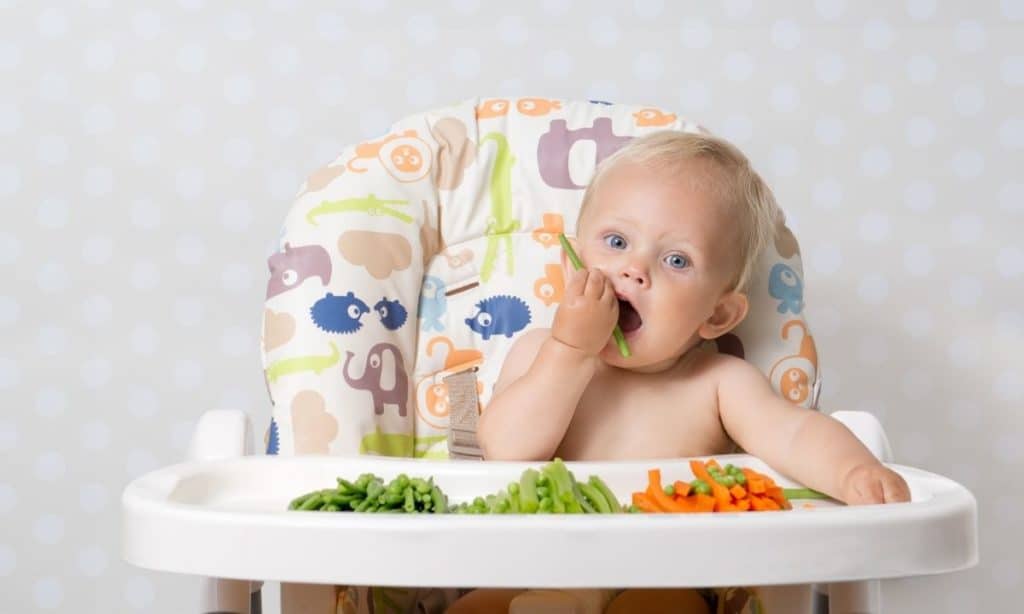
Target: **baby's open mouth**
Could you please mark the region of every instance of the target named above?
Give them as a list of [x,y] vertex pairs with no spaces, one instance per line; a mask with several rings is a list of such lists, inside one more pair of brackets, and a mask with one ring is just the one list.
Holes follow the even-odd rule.
[[619,310],[619,314],[618,323],[623,333],[629,333],[639,329],[642,325],[642,319],[631,303],[627,300],[618,298]]

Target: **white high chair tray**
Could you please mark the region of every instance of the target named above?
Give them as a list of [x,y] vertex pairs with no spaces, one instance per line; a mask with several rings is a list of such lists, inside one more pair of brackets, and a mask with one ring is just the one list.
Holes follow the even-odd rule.
[[[327,456],[276,457],[252,456],[227,460],[180,464],[152,472],[132,482],[123,493],[123,554],[128,562],[150,569],[226,578],[341,584],[455,587],[663,587],[784,584],[900,577],[955,571],[977,562],[976,501],[966,488],[947,478],[910,467],[889,464],[908,481],[912,503],[850,507],[819,499],[810,510],[795,502],[792,511],[677,514],[572,515],[454,515],[285,511],[289,501],[304,492],[335,486],[337,476],[352,478],[369,471],[389,480],[401,473],[419,477],[432,476],[453,503],[496,492],[536,463],[449,461]],[[622,502],[646,486],[648,468],[660,467],[665,483],[693,476],[685,459],[618,462],[567,462],[578,479],[598,474]],[[715,455],[720,462],[750,467],[772,476],[783,487],[797,486],[748,455]]]

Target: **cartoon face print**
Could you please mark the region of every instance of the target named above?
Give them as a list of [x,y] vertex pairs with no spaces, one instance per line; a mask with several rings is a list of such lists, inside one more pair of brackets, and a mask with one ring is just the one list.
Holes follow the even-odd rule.
[[802,281],[794,269],[784,263],[777,263],[771,269],[769,275],[769,293],[774,298],[779,299],[778,312],[782,313],[791,312],[798,315],[802,310],[803,305],[802,294]]
[[311,309],[312,320],[321,329],[328,332],[346,334],[358,331],[362,326],[361,317],[370,311],[366,303],[356,297],[352,291],[343,296],[336,296],[330,293],[317,301]]
[[385,297],[376,303],[373,308],[380,318],[382,324],[389,330],[397,330],[404,324],[407,318],[407,311],[404,307],[397,299],[393,300],[389,300]]

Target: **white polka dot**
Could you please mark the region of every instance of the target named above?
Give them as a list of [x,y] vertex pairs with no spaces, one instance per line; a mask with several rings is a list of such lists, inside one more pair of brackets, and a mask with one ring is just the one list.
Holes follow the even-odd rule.
[[67,142],[64,138],[54,135],[47,135],[42,137],[38,140],[36,155],[38,160],[44,164],[54,166],[64,164],[68,158],[69,152],[69,147]]
[[923,117],[914,117],[908,121],[906,134],[908,143],[915,147],[923,147],[931,144],[934,140],[936,130],[934,124],[930,119]]
[[339,43],[348,37],[348,28],[345,23],[343,17],[335,12],[322,12],[316,16],[315,25],[318,34],[321,38],[330,43]]
[[723,66],[725,77],[730,80],[740,82],[748,80],[752,75],[754,71],[754,61],[749,55],[743,52],[731,52],[726,56]]
[[125,471],[129,478],[134,478],[159,468],[160,464],[157,458],[149,450],[136,448],[127,453],[125,461]]
[[86,65],[89,69],[95,72],[108,72],[113,66],[116,55],[115,49],[109,40],[97,40],[89,43],[86,47],[84,56]]
[[1024,119],[1015,117],[1005,120],[1000,124],[999,131],[999,138],[1000,142],[1006,149],[1015,150],[1024,149]]
[[921,21],[927,20],[934,16],[935,10],[935,4],[934,0],[908,0],[907,5],[907,12],[914,20]]
[[19,191],[21,183],[21,174],[19,169],[12,165],[2,165],[0,168],[0,195],[7,196],[13,196]]
[[203,194],[205,184],[204,171],[196,167],[179,169],[175,174],[175,184],[178,194],[186,200],[196,200]]
[[861,169],[864,174],[870,177],[876,178],[888,174],[892,167],[892,156],[887,148],[880,146],[873,146],[864,151],[861,161]]
[[[1016,182],[1011,182],[1006,184],[1000,189],[999,196],[1000,207],[1006,211],[1017,212],[1024,210],[1024,183]],[[2,241],[0,241],[0,262],[4,261]]]
[[924,276],[931,272],[934,263],[930,248],[924,244],[915,244],[907,247],[904,252],[904,266],[909,273],[919,276]]
[[780,177],[790,177],[795,175],[799,172],[801,163],[799,152],[796,148],[790,145],[780,145],[772,148],[772,165],[775,176]]
[[302,183],[303,179],[295,169],[291,168],[278,168],[271,172],[268,178],[269,193],[271,197],[279,201],[287,201],[292,199],[296,193],[297,189]]
[[[554,16],[562,16],[568,13],[572,4],[571,0],[542,0],[542,6],[543,10],[546,14]],[[472,1],[476,4],[476,0]]]
[[434,42],[438,37],[438,28],[432,15],[412,15],[406,20],[405,29],[406,34],[414,42],[422,45]]
[[113,188],[113,174],[112,169],[105,167],[94,167],[88,169],[85,174],[84,181],[84,190],[89,196],[99,197],[109,196]]
[[826,145],[836,145],[842,142],[846,131],[845,124],[841,118],[830,116],[818,118],[815,124],[815,133],[819,142]]
[[77,564],[80,571],[87,577],[96,577],[103,574],[108,566],[108,557],[105,551],[99,546],[88,546],[79,551],[77,557]]
[[499,38],[506,44],[515,45],[521,45],[526,43],[529,39],[529,27],[525,20],[520,16],[506,16],[499,19],[497,26]]
[[997,400],[1008,402],[1016,402],[1024,398],[1024,378],[1022,378],[1020,373],[1016,373],[1010,370],[1006,370],[996,374],[992,387],[993,395]]
[[410,78],[406,86],[406,100],[411,104],[417,107],[424,107],[434,104],[437,98],[437,88],[432,76],[427,74],[419,74]]
[[639,16],[648,19],[652,19],[662,14],[663,8],[663,0],[634,0],[633,4],[635,13]]
[[56,263],[52,262],[42,264],[39,268],[37,274],[37,286],[44,292],[51,294],[65,291],[70,285],[70,275],[68,269],[61,263]]
[[913,308],[904,313],[903,319],[903,328],[911,335],[918,338],[922,338],[929,334],[933,327],[933,318],[930,313],[921,309]]
[[221,221],[223,225],[227,230],[235,232],[242,232],[246,230],[250,227],[252,220],[252,215],[249,202],[241,200],[233,200],[225,204],[222,210]]
[[12,575],[17,566],[17,558],[15,550],[6,544],[0,544],[0,577],[7,577]]
[[979,152],[971,150],[961,150],[956,152],[950,162],[951,169],[960,179],[970,179],[978,177],[983,172],[985,164],[984,157]]
[[361,67],[366,74],[372,77],[386,78],[390,75],[392,62],[391,61],[391,52],[389,48],[382,44],[372,44],[363,48],[360,52]]
[[88,388],[98,389],[107,385],[111,378],[113,369],[108,359],[98,356],[86,359],[82,364],[80,370],[80,374],[83,382]]
[[183,264],[190,265],[197,265],[201,263],[205,256],[206,252],[205,246],[199,237],[194,235],[183,235],[177,240],[175,250],[177,261]]
[[157,330],[153,326],[145,324],[135,326],[132,332],[131,344],[134,351],[139,354],[146,355],[151,355],[155,353],[160,344],[160,336]]
[[201,44],[197,42],[187,42],[178,48],[176,55],[176,62],[179,69],[184,72],[191,74],[200,73],[206,66],[207,53],[205,47]]
[[838,309],[827,305],[815,306],[813,319],[811,323],[814,336],[827,337],[833,337],[839,332],[841,325],[842,317]]
[[246,75],[233,75],[225,80],[223,88],[224,96],[228,103],[236,105],[240,105],[248,103],[252,100],[253,92],[253,87],[251,79]]
[[126,603],[130,606],[139,610],[144,609],[148,610],[155,600],[155,591],[151,579],[141,576],[133,576],[126,581],[123,596]]
[[151,73],[143,73],[135,77],[133,81],[132,91],[136,100],[143,102],[154,102],[160,99],[163,90],[160,78],[157,74]]
[[154,229],[160,226],[161,220],[161,210],[159,205],[152,201],[144,198],[133,203],[130,213],[130,218],[133,225],[139,228],[150,230]]
[[800,101],[799,91],[792,84],[780,84],[773,87],[770,96],[771,104],[774,110],[781,112],[793,112],[799,107]]
[[43,388],[37,393],[35,407],[38,414],[43,417],[50,419],[63,415],[67,407],[67,400],[66,395],[62,390],[55,388]]
[[839,245],[835,243],[822,243],[817,245],[808,253],[807,264],[816,272],[824,276],[830,276],[837,272],[842,264],[842,254]]
[[937,70],[937,66],[935,61],[931,57],[918,54],[914,54],[908,61],[906,69],[909,77],[912,82],[919,83],[926,83],[934,80]]
[[969,307],[977,304],[983,292],[981,281],[975,277],[967,276],[960,276],[952,280],[950,287],[950,296],[954,304],[964,307]]
[[44,325],[40,327],[36,344],[38,349],[43,355],[52,356],[58,355],[67,352],[69,345],[69,336],[67,331],[59,326]]
[[840,18],[844,12],[846,3],[845,0],[814,0],[815,8],[819,16],[829,21],[834,21]]
[[981,357],[982,351],[980,344],[975,337],[967,336],[958,336],[951,341],[947,349],[947,354],[950,361],[955,367],[970,367],[976,365]]
[[888,112],[891,108],[892,104],[892,97],[888,86],[876,83],[868,86],[863,90],[861,99],[863,107],[870,113],[877,114]]
[[633,61],[633,73],[639,80],[646,81],[655,81],[662,77],[664,70],[663,63],[659,55],[653,52],[639,52]]
[[[318,95],[323,104],[332,105],[337,105],[342,103],[346,99],[347,91],[347,87],[344,81],[340,77],[334,76],[330,76],[320,80],[317,86]],[[363,113],[382,112],[384,112],[372,109]]]
[[19,319],[21,312],[21,307],[19,303],[15,301],[12,297],[0,295],[0,326],[9,327],[14,325]]
[[892,44],[895,38],[895,34],[891,25],[886,21],[874,19],[867,22],[864,27],[862,37],[864,47],[877,51],[888,49]]
[[244,169],[250,164],[253,153],[253,148],[251,143],[245,138],[232,138],[224,141],[222,153],[225,163],[229,166],[236,169]]
[[958,87],[954,93],[953,98],[953,108],[960,114],[966,116],[975,116],[983,110],[985,105],[985,99],[984,90],[978,85],[971,84]]
[[50,482],[62,478],[66,472],[66,463],[63,455],[58,452],[45,452],[38,456],[34,464],[34,473],[35,477],[43,481]]
[[791,50],[799,46],[801,39],[801,31],[799,25],[794,21],[790,19],[781,19],[776,21],[772,26],[771,35],[772,41],[775,46],[787,50]]
[[979,22],[972,20],[960,21],[955,28],[954,37],[957,47],[961,50],[967,52],[972,52],[977,51],[985,46],[987,37],[984,26]]
[[592,19],[589,24],[588,31],[590,40],[602,47],[609,47],[614,45],[619,41],[620,35],[617,22],[609,16],[602,15]]
[[202,379],[202,370],[201,365],[192,360],[185,359],[180,361],[176,364],[174,375],[175,381],[182,389],[189,390],[194,390],[200,383]]
[[184,452],[190,442],[195,425],[194,420],[179,420],[172,424],[168,432],[168,438],[172,449],[176,451]]
[[64,598],[64,591],[63,586],[58,578],[50,577],[44,577],[35,581],[32,586],[33,600],[37,607],[43,609],[55,609],[61,606]]
[[872,273],[866,275],[862,278],[858,288],[858,294],[863,302],[872,305],[876,305],[880,304],[887,298],[889,291],[889,285],[887,280],[883,275]]
[[100,104],[92,104],[83,113],[82,120],[83,130],[87,135],[94,136],[105,134],[110,132],[113,128],[115,124],[115,116],[110,107]]
[[65,200],[56,198],[45,198],[39,204],[37,212],[37,220],[40,226],[50,229],[62,228],[67,225],[69,217],[69,206]]
[[149,135],[141,135],[136,137],[132,145],[132,159],[138,164],[142,166],[150,166],[159,161],[160,155],[160,142],[155,136]]
[[562,79],[568,77],[572,71],[574,64],[572,56],[564,50],[554,50],[546,53],[542,62],[544,75],[550,79]]
[[204,313],[204,306],[200,299],[193,297],[184,297],[175,299],[174,308],[174,312],[176,321],[180,326],[190,327],[198,325],[203,321]]
[[35,519],[32,528],[32,532],[35,539],[42,544],[47,545],[53,545],[58,543],[64,538],[64,521],[62,517],[49,513],[45,513]]
[[[287,107],[275,107],[268,113],[269,125],[272,132],[278,136],[283,137],[288,137],[294,135],[297,131],[300,120],[297,113],[293,108]],[[413,78],[416,80],[419,76]]]
[[69,88],[67,79],[63,74],[47,73],[40,77],[40,97],[47,102],[60,103],[66,103],[69,98]]
[[0,102],[0,134],[11,135],[17,132],[22,122],[20,110],[11,101]]
[[136,35],[145,40],[150,40],[154,39],[160,34],[161,28],[161,19],[159,14],[152,10],[144,9],[135,14],[132,21],[133,29]]
[[252,39],[254,35],[254,29],[249,15],[242,11],[234,10],[227,13],[224,17],[222,26],[222,30],[228,39],[236,41],[244,41]]
[[251,269],[248,265],[242,264],[235,263],[224,266],[221,277],[222,287],[226,290],[238,292],[243,292],[251,288],[254,284],[254,277]]
[[84,512],[89,513],[97,513],[107,508],[109,497],[109,491],[103,484],[92,482],[79,485],[79,509]]
[[476,49],[468,47],[462,47],[453,50],[451,53],[451,69],[454,75],[460,79],[471,79],[479,76],[481,62],[479,53]]
[[1024,3],[1020,0],[1000,0],[1001,11],[1005,17],[1011,20],[1018,21],[1024,19]]
[[751,2],[753,0],[725,0],[724,4],[725,14],[732,19],[740,19],[749,16],[752,7]]
[[379,137],[387,132],[390,124],[390,115],[384,110],[371,108],[360,113],[360,127],[363,137],[369,139],[374,139]]
[[17,385],[21,377],[21,371],[19,365],[12,359],[0,355],[0,390],[10,389]]
[[0,264],[13,264],[20,256],[22,250],[20,240],[12,234],[8,233],[0,232]]
[[821,208],[828,210],[835,210],[842,204],[843,196],[843,191],[842,184],[836,179],[830,177],[819,180],[815,185],[812,194],[812,201]]
[[111,430],[107,424],[98,420],[92,420],[83,424],[81,431],[81,442],[83,447],[90,450],[103,450],[108,448],[110,444],[111,434]]
[[98,295],[94,295],[85,299],[82,304],[80,312],[80,318],[86,325],[92,328],[97,328],[110,323],[112,318],[112,304],[109,298]]
[[1024,273],[1024,251],[1015,246],[1000,248],[996,258],[996,268],[1000,275],[1006,278],[1014,278]]
[[38,31],[43,37],[53,39],[62,37],[68,30],[67,18],[65,14],[61,9],[55,8],[47,8],[41,12],[37,20]]
[[726,118],[725,119],[719,132],[722,137],[737,144],[747,142],[752,137],[753,129],[753,125],[752,121],[748,116],[742,115],[733,115]]
[[269,53],[270,57],[269,61],[272,68],[275,72],[286,74],[294,73],[300,62],[300,56],[296,48],[287,44],[277,44],[272,47]]
[[707,110],[710,106],[712,101],[712,96],[710,88],[705,82],[699,81],[686,81],[682,86],[679,93],[679,103],[682,111],[689,113],[694,113]]
[[984,229],[984,224],[982,218],[974,213],[961,213],[954,216],[950,222],[950,237],[954,243],[962,245],[975,243],[980,239]]
[[902,390],[905,397],[912,400],[918,400],[926,397],[931,391],[933,386],[932,379],[932,375],[923,368],[912,367],[903,374]]
[[0,68],[7,70],[12,70],[20,64],[22,54],[20,49],[13,40],[0,40]]
[[160,279],[160,270],[154,262],[147,260],[142,260],[132,264],[131,277],[131,285],[138,290],[151,290],[159,285]]
[[916,180],[908,183],[904,190],[904,202],[907,207],[916,212],[923,212],[929,210],[934,206],[936,199],[936,191],[934,185],[929,182],[921,180]]
[[687,18],[682,21],[680,32],[680,43],[685,47],[693,49],[707,48],[711,44],[713,37],[713,32],[711,27],[705,20],[698,18]]
[[1020,86],[1024,85],[1024,55],[1017,55],[1004,58],[1000,64],[1000,76],[1004,84],[1011,86]]
[[224,355],[231,357],[237,357],[246,355],[256,350],[253,339],[252,330],[248,327],[235,326],[227,328],[222,334],[221,339],[221,350]]
[[1000,335],[1006,338],[1015,338],[1024,336],[1024,314],[1011,310],[998,313],[995,318],[996,328]]

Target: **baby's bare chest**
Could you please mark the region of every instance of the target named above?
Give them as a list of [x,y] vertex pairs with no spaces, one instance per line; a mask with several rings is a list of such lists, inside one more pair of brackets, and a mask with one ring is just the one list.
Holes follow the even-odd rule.
[[732,450],[732,444],[722,426],[718,414],[716,387],[709,382],[700,380],[684,381],[631,374],[627,376],[595,378],[584,393],[557,453],[561,458],[583,460],[675,457],[725,453]]

